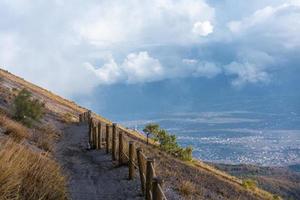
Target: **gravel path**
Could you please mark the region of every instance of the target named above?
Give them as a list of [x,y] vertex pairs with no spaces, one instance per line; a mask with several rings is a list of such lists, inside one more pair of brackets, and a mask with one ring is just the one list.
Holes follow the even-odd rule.
[[63,135],[60,142],[57,144],[56,155],[58,159],[63,166],[66,172],[69,176],[69,190],[71,199],[76,200],[116,200],[121,200],[130,199],[139,200],[143,199],[140,195],[140,185],[137,177],[132,181],[127,181],[128,169],[126,166],[120,167],[115,164],[111,161],[111,154],[106,155],[104,150],[87,150],[88,136],[88,127],[85,125],[71,125],[63,130]]

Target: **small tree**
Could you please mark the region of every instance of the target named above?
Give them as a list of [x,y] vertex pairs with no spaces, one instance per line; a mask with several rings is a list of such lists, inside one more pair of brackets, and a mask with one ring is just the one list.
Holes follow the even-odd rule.
[[159,142],[160,146],[161,149],[183,160],[188,161],[192,160],[192,153],[193,149],[191,146],[184,148],[180,146],[177,142],[177,139],[175,135],[170,134],[165,130],[160,128],[158,124],[147,124],[143,131],[147,134],[147,144],[148,142],[148,138],[151,133],[153,135],[153,139]]
[[36,99],[33,99],[31,93],[25,89],[22,89],[16,97],[14,101],[14,117],[15,119],[24,123],[30,126],[32,122],[33,121],[37,121],[43,116],[44,112],[44,103],[43,103]]
[[160,147],[164,150],[168,152],[174,152],[178,150],[179,146],[177,143],[175,135],[170,135],[166,130],[162,129],[158,131],[156,136],[160,144]]
[[156,132],[158,132],[160,128],[158,124],[150,123],[151,124],[147,124],[143,130],[144,134],[145,132],[147,136],[147,145],[149,142],[149,137],[152,133],[154,135],[158,133]]

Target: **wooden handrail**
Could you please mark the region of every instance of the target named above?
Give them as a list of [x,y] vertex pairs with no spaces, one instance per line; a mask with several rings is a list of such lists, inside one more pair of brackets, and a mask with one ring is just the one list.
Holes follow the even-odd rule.
[[[111,125],[106,123],[105,140],[106,153],[109,154],[110,144],[110,127],[112,127],[111,146],[112,160],[115,161],[118,155],[119,166],[124,163],[123,156],[128,159],[129,173],[129,180],[134,179],[135,175],[135,169],[138,169],[140,178],[142,195],[145,195],[145,200],[167,200],[162,188],[162,184],[163,182],[156,174],[154,163],[154,159],[147,157],[144,153],[141,147],[135,148],[135,144],[132,140],[128,142],[129,149],[128,156],[124,150],[124,136],[128,137],[132,139],[135,138],[123,128],[119,127],[114,123]],[[90,147],[97,149],[101,149],[103,144],[102,139],[103,136],[101,127],[103,122],[99,121],[95,124],[96,121],[92,118],[90,111],[79,114],[79,123],[87,122],[89,125],[89,132],[88,132]],[[135,163],[135,154],[137,158],[137,163]],[[118,141],[117,138],[117,133],[119,129]],[[118,142],[118,150],[117,147],[117,140]],[[146,169],[145,166],[145,161],[146,163]]]
[[167,199],[165,195],[161,186],[161,184],[158,185],[158,186],[160,194],[162,195],[162,199],[164,200],[168,200]]

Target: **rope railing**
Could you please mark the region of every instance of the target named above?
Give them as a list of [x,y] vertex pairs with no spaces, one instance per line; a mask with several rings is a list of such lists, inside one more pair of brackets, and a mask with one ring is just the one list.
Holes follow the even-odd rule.
[[96,121],[93,117],[92,119],[91,111],[79,114],[79,123],[88,123],[89,127],[88,135],[90,148],[96,150],[100,149],[105,148],[106,154],[111,153],[112,161],[117,161],[119,165],[128,165],[128,179],[133,180],[136,175],[136,170],[138,170],[140,180],[141,188],[141,192],[145,197],[146,200],[167,200],[162,188],[163,182],[161,178],[157,177],[155,169],[155,164],[154,159],[147,157],[144,153],[142,147],[136,147],[136,144],[130,136],[130,133],[119,127],[115,122],[111,125],[100,121]]

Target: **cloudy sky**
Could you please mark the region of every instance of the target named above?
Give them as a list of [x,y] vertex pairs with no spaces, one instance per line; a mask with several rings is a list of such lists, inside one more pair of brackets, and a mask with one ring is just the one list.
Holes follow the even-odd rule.
[[[176,93],[179,84],[184,93],[183,85],[192,79],[193,92],[197,92],[197,86],[202,87],[201,93],[210,93],[202,89],[206,83],[208,87],[219,88],[241,93],[249,87],[268,88],[275,90],[278,85],[293,86],[299,84],[300,44],[300,0],[256,0],[250,1],[220,0],[129,0],[125,1],[117,0],[55,0],[51,1],[33,0],[0,0],[0,66],[37,84],[41,85],[62,95],[82,102],[87,105],[92,104],[91,97],[101,96],[103,102],[110,98],[110,88],[126,88],[135,94],[148,87],[157,90],[161,89],[161,83],[167,83],[173,87],[166,89],[169,93]],[[119,92],[116,96],[123,94]]]

